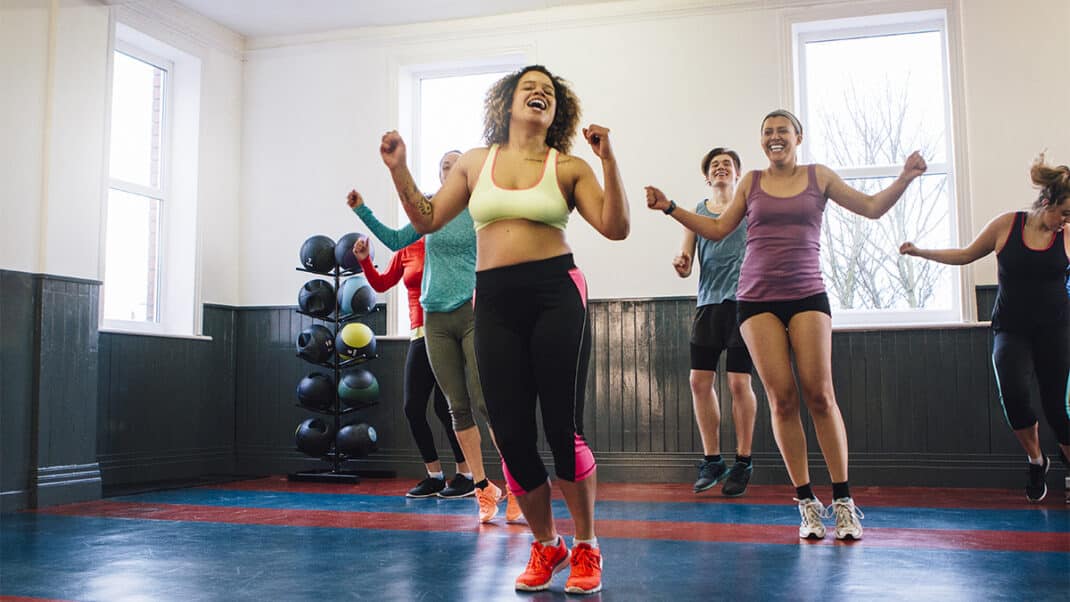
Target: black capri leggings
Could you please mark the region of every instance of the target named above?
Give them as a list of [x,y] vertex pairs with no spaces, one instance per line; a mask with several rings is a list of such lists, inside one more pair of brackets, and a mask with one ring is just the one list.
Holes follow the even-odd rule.
[[1028,335],[1016,332],[996,331],[994,335],[993,360],[999,393],[1007,420],[1014,431],[1037,424],[1037,418],[1032,409],[1029,400],[1030,393],[1029,388],[1030,374],[1035,373],[1039,389],[1043,412],[1059,443],[1070,446],[1070,406],[1067,401],[1070,390],[1070,342],[1067,324],[1059,327],[1037,328]]
[[457,463],[465,462],[465,458],[452,427],[452,422],[446,397],[436,382],[427,356],[425,339],[421,337],[410,342],[404,370],[404,410],[411,432],[425,464],[439,460],[432,431],[426,419],[426,412],[428,400],[433,391],[435,413],[445,430]]
[[537,443],[536,405],[541,412],[543,431],[553,455],[556,475],[563,480],[578,481],[591,475],[595,469],[594,458],[583,437],[582,419],[590,343],[585,280],[569,255],[477,272],[475,307],[475,346],[477,363],[490,420],[502,458],[509,487],[517,496],[546,483],[548,475],[539,455]]

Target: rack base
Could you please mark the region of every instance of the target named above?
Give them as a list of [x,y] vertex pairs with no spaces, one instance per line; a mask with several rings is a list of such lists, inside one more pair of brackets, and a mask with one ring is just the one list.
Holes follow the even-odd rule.
[[287,477],[288,481],[334,483],[345,484],[358,484],[362,478],[396,478],[396,472],[389,470],[343,470],[335,471],[331,469],[291,472]]

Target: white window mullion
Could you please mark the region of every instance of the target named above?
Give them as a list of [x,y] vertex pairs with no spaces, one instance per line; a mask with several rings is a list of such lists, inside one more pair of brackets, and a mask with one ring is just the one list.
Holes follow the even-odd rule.
[[160,201],[166,201],[166,191],[162,189],[153,187],[145,186],[121,180],[113,179],[110,182],[110,187],[116,189],[132,194],[153,198]]

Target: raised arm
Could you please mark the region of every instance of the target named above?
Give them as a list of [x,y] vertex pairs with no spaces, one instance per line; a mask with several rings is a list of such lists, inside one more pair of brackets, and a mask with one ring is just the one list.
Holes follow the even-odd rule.
[[927,171],[927,166],[919,152],[915,151],[906,159],[901,174],[890,186],[872,195],[866,194],[853,188],[845,183],[839,175],[824,165],[817,165],[816,169],[818,182],[827,197],[851,212],[872,219],[878,219],[893,207],[913,180]]
[[390,131],[383,136],[380,148],[381,157],[389,170],[405,211],[416,232],[424,234],[438,230],[460,213],[467,204],[470,194],[467,177],[469,165],[473,163],[472,151],[467,152],[457,161],[444,184],[434,196],[428,199],[419,191],[406,164],[406,148],[401,136],[395,131]]
[[899,250],[901,254],[918,257],[940,263],[951,265],[965,265],[973,262],[999,249],[1013,226],[1015,213],[1005,213],[991,220],[986,226],[966,248],[940,249],[922,249],[917,247],[911,242],[905,242],[901,245]]
[[630,233],[630,217],[627,199],[621,180],[616,160],[609,139],[609,129],[593,124],[583,130],[583,135],[596,155],[601,159],[605,189],[600,186],[590,166],[582,160],[577,160],[579,172],[573,190],[573,197],[577,212],[602,235],[611,240],[623,240]]
[[347,204],[382,244],[393,251],[397,251],[419,240],[421,235],[415,231],[411,224],[407,224],[400,229],[393,229],[380,222],[369,207],[365,204],[359,192],[352,190],[347,197]]
[[365,276],[370,286],[378,292],[385,292],[394,286],[402,278],[404,267],[401,260],[401,253],[394,254],[386,271],[382,273],[378,272],[371,261],[367,238],[361,237],[355,243],[352,251],[359,261]]
[[746,197],[749,190],[749,183],[752,178],[744,178],[742,185],[737,188],[735,196],[723,213],[717,218],[699,215],[676,205],[674,201],[669,200],[665,194],[658,188],[651,186],[646,187],[646,199],[648,208],[666,212],[689,230],[710,240],[717,241],[721,240],[733,232],[739,225],[745,215],[746,205]]

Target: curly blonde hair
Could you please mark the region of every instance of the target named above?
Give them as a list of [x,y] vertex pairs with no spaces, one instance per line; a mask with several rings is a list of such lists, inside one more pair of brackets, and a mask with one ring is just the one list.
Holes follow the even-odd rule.
[[484,139],[487,144],[504,144],[508,142],[512,102],[519,80],[527,73],[533,71],[541,72],[551,79],[554,87],[556,108],[554,118],[548,130],[545,141],[548,146],[564,154],[569,154],[581,113],[580,102],[566,80],[550,73],[548,69],[541,65],[530,65],[499,80],[488,90],[484,105]]
[[1070,195],[1070,167],[1063,165],[1052,167],[1045,162],[1045,153],[1041,152],[1033,162],[1030,173],[1034,186],[1040,189],[1040,193],[1033,205],[1033,209],[1042,209],[1046,200],[1051,207],[1062,204]]

